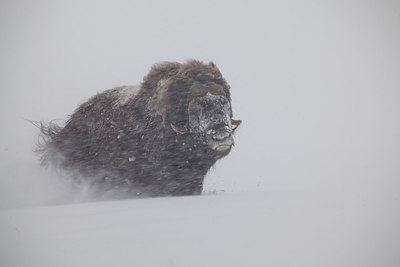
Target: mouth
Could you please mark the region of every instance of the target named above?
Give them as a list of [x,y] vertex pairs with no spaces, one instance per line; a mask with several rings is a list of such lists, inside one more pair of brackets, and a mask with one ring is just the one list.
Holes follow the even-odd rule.
[[232,134],[233,133],[229,130],[218,131],[214,130],[209,130],[207,133],[208,143],[210,148],[215,151],[222,153],[229,151],[234,144],[234,140]]

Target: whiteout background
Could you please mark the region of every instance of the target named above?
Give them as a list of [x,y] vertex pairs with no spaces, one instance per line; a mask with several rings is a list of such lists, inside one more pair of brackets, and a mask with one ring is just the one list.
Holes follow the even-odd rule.
[[[400,1],[84,1],[9,1],[0,2],[0,192],[1,232],[9,238],[0,238],[0,258],[7,264],[15,264],[17,257],[22,265],[79,266],[118,264],[122,266],[261,266],[267,265],[310,266],[399,266],[400,259],[400,115]],[[41,205],[70,203],[87,199],[84,192],[75,193],[56,175],[41,169],[33,152],[38,132],[26,119],[49,121],[55,119],[65,120],[78,105],[96,93],[120,85],[139,84],[153,63],[160,61],[183,61],[190,58],[215,62],[231,86],[234,117],[244,121],[236,137],[236,146],[228,157],[220,161],[206,178],[206,192],[215,191],[220,195],[189,198],[143,200],[32,208]],[[121,248],[131,247],[133,255],[129,260],[120,254]],[[21,250],[21,244],[29,244],[41,251]],[[20,237],[24,224],[31,236]],[[111,240],[114,245],[107,248],[98,246]],[[80,255],[79,243],[88,253]],[[148,246],[130,241],[142,239]],[[52,257],[46,260],[46,249]],[[85,232],[78,227],[86,224]],[[210,217],[219,220],[211,224]],[[146,214],[151,207],[153,215]]]

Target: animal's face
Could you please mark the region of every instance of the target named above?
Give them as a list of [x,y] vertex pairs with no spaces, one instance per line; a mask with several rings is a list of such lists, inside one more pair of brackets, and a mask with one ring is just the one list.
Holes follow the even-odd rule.
[[190,90],[188,100],[188,114],[189,118],[187,130],[200,141],[208,145],[210,149],[222,155],[228,154],[234,143],[233,132],[240,123],[240,121],[232,120],[232,114],[230,102],[221,86],[214,83],[209,83],[205,85],[196,85],[191,87]]
[[205,96],[196,97],[190,102],[188,107],[189,117],[189,131],[207,143],[211,149],[222,153],[229,152],[234,142],[232,135],[232,127],[230,119],[230,104],[226,97],[222,95],[214,95],[208,92]]

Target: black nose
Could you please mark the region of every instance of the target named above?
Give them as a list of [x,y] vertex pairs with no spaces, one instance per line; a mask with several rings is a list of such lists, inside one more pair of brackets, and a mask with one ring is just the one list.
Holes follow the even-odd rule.
[[217,133],[226,132],[230,132],[231,130],[227,124],[223,123],[217,123],[219,124],[215,124],[208,128],[207,133],[212,134],[212,135]]

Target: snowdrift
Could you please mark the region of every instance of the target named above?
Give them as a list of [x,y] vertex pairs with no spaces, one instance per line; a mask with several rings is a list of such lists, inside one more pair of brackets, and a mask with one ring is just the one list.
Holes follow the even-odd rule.
[[89,203],[4,211],[0,212],[0,252],[0,266],[398,266],[400,246],[398,241],[399,231],[398,207],[393,201],[359,195],[338,195],[334,193],[317,194],[309,192],[298,193],[290,192],[266,193],[208,195],[196,197],[159,198]]

